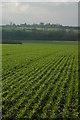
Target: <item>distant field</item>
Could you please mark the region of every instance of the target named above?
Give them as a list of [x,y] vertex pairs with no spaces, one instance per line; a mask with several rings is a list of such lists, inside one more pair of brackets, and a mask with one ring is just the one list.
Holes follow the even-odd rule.
[[78,46],[76,42],[64,43],[58,42],[53,44],[49,43],[48,44],[42,43],[37,43],[31,44],[33,43],[19,44],[13,44],[15,45],[10,44],[2,45],[2,53],[3,51],[2,58],[2,87],[2,98],[3,106],[2,104],[3,115],[3,119],[8,120],[8,119],[12,119],[17,120],[23,118],[21,119],[33,118],[31,119],[38,118],[57,118],[62,117],[64,118],[69,117],[74,118],[78,118],[79,111],[78,110],[78,97],[79,99],[78,92]]

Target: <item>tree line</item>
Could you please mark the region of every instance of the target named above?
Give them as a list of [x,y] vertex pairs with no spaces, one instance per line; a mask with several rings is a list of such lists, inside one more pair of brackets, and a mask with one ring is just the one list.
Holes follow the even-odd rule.
[[23,27],[36,28],[59,28],[72,29],[77,29],[79,27],[75,26],[64,26],[60,24],[56,24],[48,23],[41,22],[38,24],[35,23],[31,24],[24,23],[22,24],[16,24],[11,22],[10,24],[4,25],[2,26],[5,27]]
[[13,27],[12,25],[11,29],[9,25],[9,27],[7,26],[3,27],[2,28],[2,39],[4,44],[4,41],[11,41],[15,40],[16,42],[16,40],[21,41],[33,40],[37,40],[38,42],[38,40],[45,41],[77,41],[78,37],[78,35],[76,31],[75,32],[74,28],[72,29],[68,29],[68,30],[65,28],[59,29],[58,27],[56,30],[54,29],[49,30],[45,29],[44,30],[42,29],[38,30],[40,29],[36,29],[39,27],[35,28],[30,28],[30,29],[26,27],[26,30],[25,27],[23,27],[19,28],[18,26],[16,27],[17,26]]

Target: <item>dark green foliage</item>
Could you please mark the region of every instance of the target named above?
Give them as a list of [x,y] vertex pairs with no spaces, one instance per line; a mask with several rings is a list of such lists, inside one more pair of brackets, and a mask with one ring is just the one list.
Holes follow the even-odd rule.
[[[74,28],[67,28],[59,26],[53,27],[49,27],[48,25],[48,28],[44,27],[35,27],[31,26],[33,27],[16,26],[3,26],[2,32],[2,36],[3,42],[3,44],[5,40],[6,41],[8,42],[9,39],[9,41],[18,40],[24,41],[31,40],[41,41],[39,40],[44,41],[76,41],[78,40],[78,36],[77,29],[73,27]],[[42,25],[43,26],[42,22],[40,26]]]

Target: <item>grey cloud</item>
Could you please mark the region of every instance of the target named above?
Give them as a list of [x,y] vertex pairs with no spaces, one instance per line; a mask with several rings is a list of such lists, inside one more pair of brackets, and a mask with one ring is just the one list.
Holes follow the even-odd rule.
[[33,23],[46,22],[57,23],[65,25],[77,25],[78,23],[78,3],[73,3],[65,2],[67,3],[62,2],[52,3],[54,2],[45,3],[47,2],[41,3],[42,2],[38,3],[39,2],[34,3],[30,3],[26,2],[27,3],[4,3],[3,10],[3,24],[6,24],[11,22],[12,21],[18,24],[21,23],[25,23],[23,22],[29,23]]

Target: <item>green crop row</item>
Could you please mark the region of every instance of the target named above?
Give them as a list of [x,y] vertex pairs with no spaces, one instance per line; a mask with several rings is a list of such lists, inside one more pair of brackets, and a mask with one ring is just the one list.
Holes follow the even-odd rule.
[[3,45],[2,64],[2,114],[3,120],[6,119],[16,119],[14,120],[22,119],[26,119],[30,118],[32,119],[37,118],[35,119],[48,118],[75,118],[79,118],[79,108],[78,110],[79,102],[79,96],[78,91],[79,93],[78,84],[79,86],[78,75],[78,48],[76,43],[66,43],[43,44],[38,44],[34,43],[36,44],[27,43],[29,44],[15,45]]

